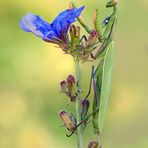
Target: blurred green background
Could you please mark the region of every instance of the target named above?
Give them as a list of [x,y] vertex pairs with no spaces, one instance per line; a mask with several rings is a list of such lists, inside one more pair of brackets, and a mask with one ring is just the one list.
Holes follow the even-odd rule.
[[[68,100],[60,91],[59,82],[66,78],[67,74],[74,73],[74,67],[72,58],[68,55],[63,54],[61,50],[48,43],[44,42],[30,33],[24,33],[19,26],[19,22],[22,16],[29,12],[40,15],[45,19],[51,22],[60,11],[67,9],[69,1],[59,0],[55,1],[49,0],[1,0],[0,3],[0,148],[75,148],[75,136],[72,138],[66,138],[65,134],[66,130],[61,127],[62,123],[58,116],[58,111],[67,106]],[[113,75],[109,107],[106,118],[104,130],[102,138],[104,148],[148,148],[148,103],[147,99],[148,85],[148,0],[121,0],[119,6],[119,16],[115,38],[116,40],[116,52],[115,65],[113,71]],[[102,13],[102,19],[111,12],[105,6],[106,0],[77,0],[78,6],[87,5],[83,15],[89,24],[92,25],[92,14],[94,9],[99,8]],[[85,91],[88,87],[87,81],[89,77],[90,63],[82,64],[82,85]],[[92,140],[94,138],[90,131],[86,129],[86,141],[91,136]]]

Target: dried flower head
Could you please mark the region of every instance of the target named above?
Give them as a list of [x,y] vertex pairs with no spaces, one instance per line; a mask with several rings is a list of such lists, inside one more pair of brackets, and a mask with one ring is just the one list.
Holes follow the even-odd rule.
[[61,118],[66,128],[71,132],[75,129],[76,124],[76,120],[74,116],[70,114],[65,111],[61,111],[59,114],[59,115]]
[[75,77],[73,75],[69,75],[66,80],[61,81],[60,83],[62,92],[66,94],[70,99],[73,103],[76,99],[77,94],[76,87]]
[[98,142],[94,141],[92,141],[88,144],[88,148],[98,148]]

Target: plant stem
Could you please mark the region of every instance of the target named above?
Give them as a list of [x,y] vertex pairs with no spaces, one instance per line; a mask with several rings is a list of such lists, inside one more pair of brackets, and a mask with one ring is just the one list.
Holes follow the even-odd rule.
[[[80,92],[81,88],[80,87],[80,78],[81,80],[80,75],[80,68],[79,61],[75,59],[74,58],[75,66],[76,77],[77,83],[77,90],[76,105],[76,112],[77,126],[81,121],[81,106],[80,102],[81,104],[80,100],[81,102],[80,97]],[[82,131],[83,133],[82,129],[83,131],[81,124],[77,129],[77,148],[83,148],[83,143],[82,134],[83,136]]]
[[98,132],[97,135],[97,139],[99,146],[98,144],[98,148],[102,148],[101,140],[101,136]]

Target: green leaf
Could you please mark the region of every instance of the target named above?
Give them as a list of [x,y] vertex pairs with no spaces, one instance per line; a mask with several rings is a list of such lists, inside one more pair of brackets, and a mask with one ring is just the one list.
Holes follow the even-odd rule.
[[105,116],[105,115],[107,108],[108,104],[108,100],[110,92],[111,79],[112,75],[113,62],[114,56],[114,50],[115,52],[114,45],[114,41],[112,41],[108,47],[104,58],[103,69],[102,77],[101,94],[100,103],[99,112],[99,116],[98,121],[99,131],[102,132]]

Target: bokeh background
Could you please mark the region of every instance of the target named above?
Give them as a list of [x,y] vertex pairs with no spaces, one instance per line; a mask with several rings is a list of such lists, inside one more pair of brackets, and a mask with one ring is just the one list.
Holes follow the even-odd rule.
[[[24,33],[19,26],[19,22],[22,16],[29,12],[40,15],[45,19],[51,22],[60,11],[67,9],[69,2],[68,0],[60,0],[56,1],[50,0],[10,0],[1,0],[0,3],[0,148],[75,148],[75,136],[72,138],[66,138],[65,134],[66,130],[61,127],[62,123],[58,116],[58,112],[68,104],[68,99],[60,91],[59,82],[64,79],[69,74],[74,74],[74,70],[73,59],[68,55],[63,54],[61,50],[48,43],[44,42],[30,33]],[[116,40],[116,53],[109,106],[105,122],[105,125],[102,137],[104,148],[148,148],[148,59],[148,0],[121,0],[119,6],[119,16],[115,38]],[[102,19],[111,12],[105,6],[106,0],[77,0],[78,5],[87,5],[83,14],[88,24],[92,25],[92,14],[94,9],[99,8],[102,13]],[[82,84],[85,94],[88,87],[88,80],[90,73],[90,63],[82,64]],[[91,136],[93,140],[93,135],[88,129],[86,132],[86,141]]]

